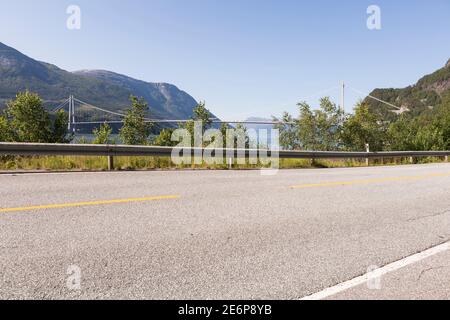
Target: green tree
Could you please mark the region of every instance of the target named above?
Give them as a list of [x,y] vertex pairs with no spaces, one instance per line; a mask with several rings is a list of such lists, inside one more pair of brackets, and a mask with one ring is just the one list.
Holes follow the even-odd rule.
[[317,130],[317,135],[316,140],[319,146],[317,149],[318,150],[322,149],[327,151],[336,150],[341,146],[340,136],[342,129],[342,121],[344,116],[337,105],[331,101],[329,97],[325,97],[320,100],[320,109],[315,111],[316,126]]
[[175,146],[179,143],[178,142],[174,142],[171,138],[174,131],[174,129],[170,129],[166,128],[166,129],[161,130],[160,134],[157,136],[153,143],[154,145],[159,146]]
[[0,117],[0,142],[7,142],[11,141],[11,136],[10,127],[8,121],[5,117],[1,116]]
[[299,110],[298,129],[298,139],[300,146],[300,148],[305,149],[312,149],[310,150],[316,149],[319,143],[317,137],[318,131],[315,116],[311,108],[306,102],[298,103]]
[[[240,138],[244,140],[245,148],[250,148],[250,139],[247,128],[242,123],[238,123],[240,124],[237,124],[235,129],[236,134],[241,135],[243,135],[239,137]],[[238,141],[238,137],[235,137],[234,140],[234,148],[238,148],[243,146],[239,146]],[[258,142],[256,141],[251,141],[255,144]],[[257,138],[255,137],[254,137],[255,139]],[[226,146],[226,145],[227,144],[223,145]],[[266,147],[268,146],[263,146]]]
[[381,120],[380,116],[371,112],[368,105],[360,101],[355,108],[354,113],[348,117],[343,126],[342,137],[343,142],[347,149],[354,151],[365,151],[365,145],[369,144],[372,151],[382,151],[386,140],[386,130],[385,126]]
[[291,114],[285,112],[281,120],[275,117],[273,119],[274,122],[280,122],[274,125],[274,129],[279,129],[280,146],[285,150],[295,150],[300,149],[301,145],[299,139],[299,129],[297,120],[294,119]]
[[212,126],[211,114],[206,108],[206,102],[199,102],[193,110],[192,120],[188,121],[184,124],[179,124],[179,128],[184,128],[190,133],[192,141],[192,145],[194,146],[195,136],[195,130],[196,122],[201,122],[201,128],[197,134],[203,136],[206,131]]
[[144,145],[148,143],[148,137],[151,131],[151,125],[145,122],[145,116],[148,109],[148,105],[142,98],[138,98],[134,96],[130,96],[130,100],[132,104],[130,109],[127,110],[126,115],[124,119],[124,124],[119,133],[121,139],[123,143],[130,145]]
[[99,127],[101,128],[95,128],[93,131],[94,139],[92,143],[95,144],[107,144],[111,143],[110,138],[110,137],[112,133],[112,129],[109,125],[108,123],[104,123]]
[[418,130],[417,124],[415,122],[410,116],[406,115],[401,115],[397,120],[393,122],[389,125],[387,133],[388,149],[394,151],[410,151],[416,149],[415,140]]
[[414,140],[414,150],[426,151],[437,150],[443,150],[445,145],[443,133],[443,129],[440,125],[439,120],[431,124],[421,127],[420,127]]
[[300,115],[298,121],[298,140],[301,148],[306,149],[328,151],[339,149],[341,145],[340,137],[341,133],[344,115],[335,104],[327,97],[320,99],[320,105],[319,109],[313,111],[309,105],[304,102],[298,104],[300,112]]
[[206,109],[206,103],[203,101],[198,104],[193,110],[193,120],[196,121],[201,121],[202,123],[202,129],[203,133],[208,129],[211,127],[212,123],[211,117],[211,113]]
[[[294,119],[289,113],[284,113],[282,119],[279,124],[275,125],[275,128],[280,130],[280,144],[283,149],[292,150],[301,149],[320,150],[327,151],[340,149],[342,145],[341,139],[341,135],[345,114],[327,97],[320,99],[319,109],[314,110],[305,102],[298,103],[299,113],[298,119]],[[279,121],[276,117],[273,121]]]
[[88,139],[84,136],[83,136],[79,138],[77,142],[79,144],[88,144],[90,143]]
[[448,150],[450,143],[450,118],[449,114],[450,110],[450,106],[443,104],[429,112],[425,112],[420,115],[415,117],[408,114],[401,115],[398,120],[390,124],[388,131],[389,150],[410,151]]
[[6,114],[10,124],[14,141],[21,142],[35,142],[39,143],[52,142],[52,126],[49,114],[42,105],[42,101],[38,95],[27,91],[26,92],[17,94],[16,99],[7,103]]
[[442,149],[445,150],[450,150],[450,90],[443,98],[441,104],[437,110],[437,122],[439,122],[440,129],[441,127],[442,129],[441,133],[442,135]]
[[69,134],[68,131],[68,120],[69,122],[68,114],[63,110],[59,110],[56,114],[54,119],[52,137],[52,142],[57,143],[68,143],[72,141],[73,139],[73,134]]
[[227,147],[227,131],[229,128],[229,124],[227,123],[222,123],[220,127],[220,131],[222,135],[223,140],[222,144],[224,149],[225,148]]

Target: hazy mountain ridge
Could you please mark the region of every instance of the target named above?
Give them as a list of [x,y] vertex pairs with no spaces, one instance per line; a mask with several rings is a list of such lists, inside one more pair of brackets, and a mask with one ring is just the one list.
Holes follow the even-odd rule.
[[71,93],[77,98],[91,104],[116,111],[121,110],[129,104],[128,97],[132,94],[143,98],[149,103],[151,115],[158,118],[171,119],[184,119],[192,117],[192,110],[197,104],[196,100],[187,93],[168,83],[151,83],[108,71],[98,70],[88,70],[73,72],[69,72],[48,63],[35,60],[0,42],[0,109],[5,106],[6,101],[13,99],[19,91],[29,90],[38,93],[44,100],[48,108],[54,107],[65,100]]

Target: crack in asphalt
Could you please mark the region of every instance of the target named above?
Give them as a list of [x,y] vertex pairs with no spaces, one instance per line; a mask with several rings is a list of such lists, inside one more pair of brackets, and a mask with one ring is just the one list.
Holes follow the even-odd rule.
[[420,216],[415,218],[408,219],[407,222],[411,222],[421,220],[423,219],[435,217],[447,214],[450,214],[450,210],[447,210],[433,214],[424,216]]
[[417,279],[417,281],[420,281],[425,274],[430,271],[435,270],[446,268],[446,266],[440,266],[438,267],[432,267],[422,270]]

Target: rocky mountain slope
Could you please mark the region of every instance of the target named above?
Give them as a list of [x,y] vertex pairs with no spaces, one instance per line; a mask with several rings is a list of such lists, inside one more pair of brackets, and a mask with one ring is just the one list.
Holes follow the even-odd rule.
[[[444,67],[431,74],[427,75],[422,78],[414,85],[401,89],[396,89],[392,88],[386,89],[376,89],[370,94],[375,97],[384,100],[401,108],[404,112],[408,112],[414,115],[418,115],[427,110],[433,109],[441,103],[442,99],[445,95],[450,95],[450,59]],[[380,102],[374,100],[370,98],[364,99],[370,106],[372,110],[383,115],[383,117],[388,118],[395,117],[394,108],[388,106]]]
[[193,97],[173,85],[165,83],[150,83],[135,79],[108,71],[88,71],[68,72],[48,63],[37,61],[4,44],[0,43],[0,109],[5,107],[5,102],[15,97],[18,91],[30,90],[37,93],[44,99],[46,107],[53,108],[61,103],[72,93],[76,98],[91,104],[114,111],[120,111],[129,104],[128,99],[131,94],[144,98],[149,104],[152,117],[167,119],[184,119],[192,117],[192,109],[198,104]]

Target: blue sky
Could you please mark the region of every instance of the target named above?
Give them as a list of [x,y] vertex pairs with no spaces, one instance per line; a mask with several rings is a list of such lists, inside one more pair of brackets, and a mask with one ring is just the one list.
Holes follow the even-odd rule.
[[[446,0],[370,0],[317,0],[311,1],[289,0],[80,0],[1,1],[0,20],[0,41],[17,49],[34,58],[55,64],[69,71],[84,69],[106,69],[151,82],[169,82],[188,92],[198,100],[206,100],[208,107],[216,114],[224,119],[244,119],[249,116],[262,116],[279,115],[285,110],[297,114],[296,103],[305,99],[313,105],[317,105],[317,92],[338,86],[342,80],[363,92],[368,92],[377,87],[403,87],[413,83],[422,76],[443,66],[450,57],[450,1]],[[70,31],[66,27],[66,8],[73,3],[80,6],[82,14],[81,30]],[[381,9],[382,29],[374,31],[367,28],[367,6],[377,4]],[[353,105],[361,96],[348,91],[346,110],[351,111]],[[327,94],[338,101],[339,91],[335,89]]]

